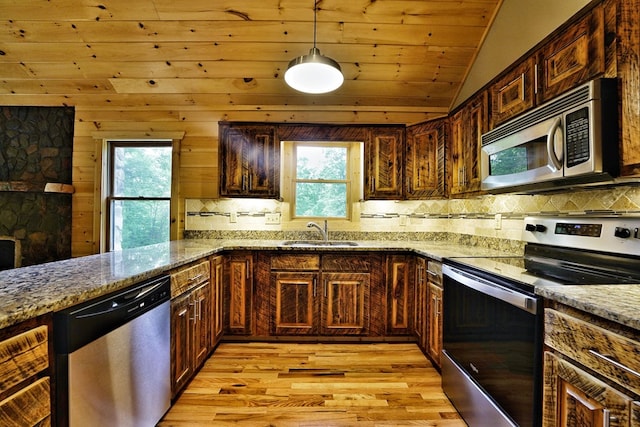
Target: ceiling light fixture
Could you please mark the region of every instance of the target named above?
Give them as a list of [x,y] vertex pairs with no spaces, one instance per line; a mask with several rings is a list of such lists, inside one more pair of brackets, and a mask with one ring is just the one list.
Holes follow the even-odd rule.
[[336,61],[328,57],[322,55],[316,46],[317,18],[316,0],[314,0],[314,37],[313,46],[308,55],[299,56],[291,60],[285,73],[284,78],[287,84],[294,89],[305,93],[318,94],[330,92],[340,87],[344,80],[340,66]]

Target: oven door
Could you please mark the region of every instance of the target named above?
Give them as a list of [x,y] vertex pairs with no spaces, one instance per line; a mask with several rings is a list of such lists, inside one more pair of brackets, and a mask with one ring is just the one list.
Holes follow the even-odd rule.
[[542,299],[529,292],[513,288],[507,279],[496,277],[487,273],[473,272],[446,263],[443,267],[444,287],[443,306],[443,359],[442,378],[444,390],[469,425],[518,426],[540,426],[542,320]]
[[506,187],[514,187],[539,183],[562,177],[564,156],[562,114],[546,119],[540,122],[483,145],[481,152],[481,162],[482,190],[494,190]]

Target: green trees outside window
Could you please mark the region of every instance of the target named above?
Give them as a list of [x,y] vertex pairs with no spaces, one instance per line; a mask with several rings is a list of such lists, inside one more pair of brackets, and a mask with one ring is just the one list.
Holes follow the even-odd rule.
[[125,249],[169,241],[170,225],[171,172],[172,151],[171,142],[142,143],[112,142],[110,152],[110,166],[109,227],[109,250]]
[[296,159],[295,182],[295,217],[322,217],[343,218],[347,217],[349,183],[348,178],[348,147],[344,145],[338,145],[314,146],[298,144],[295,151]]

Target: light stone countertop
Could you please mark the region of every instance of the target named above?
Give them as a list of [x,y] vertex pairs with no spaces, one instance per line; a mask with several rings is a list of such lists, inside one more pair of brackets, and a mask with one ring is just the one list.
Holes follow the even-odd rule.
[[[82,257],[10,270],[0,271],[0,329],[22,321],[66,308],[78,303],[127,287],[193,261],[227,250],[261,250],[298,251],[302,249],[282,245],[283,241],[186,239],[139,248]],[[438,259],[450,256],[467,256],[477,254],[479,250],[487,255],[500,252],[469,247],[426,242],[360,241],[356,247],[319,247],[303,248],[308,251],[412,251]]]
[[[442,242],[412,241],[358,241],[358,246],[307,247],[303,248],[283,246],[283,240],[243,240],[185,239],[151,246],[77,258],[4,271],[0,271],[0,329],[22,321],[66,308],[73,305],[132,285],[210,255],[231,250],[271,250],[283,253],[294,251],[338,252],[343,251],[381,251],[385,252],[406,251],[440,260],[455,257],[476,257],[514,255],[503,251],[465,245]],[[640,330],[640,286],[634,285],[545,286],[536,284],[536,293],[543,296],[602,317]]]

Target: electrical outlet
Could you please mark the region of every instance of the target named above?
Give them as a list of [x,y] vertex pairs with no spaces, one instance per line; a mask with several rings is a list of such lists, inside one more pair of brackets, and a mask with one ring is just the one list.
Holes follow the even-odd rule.
[[401,226],[405,226],[407,225],[407,221],[408,219],[407,215],[400,215],[399,218],[399,225]]
[[494,219],[494,229],[496,230],[500,230],[502,227],[502,216],[500,213],[496,213]]
[[237,212],[233,211],[235,212],[230,212],[229,218],[229,222],[232,223],[236,223],[237,221]]
[[280,224],[280,214],[278,213],[266,213],[265,216],[265,224],[270,225],[275,225]]

